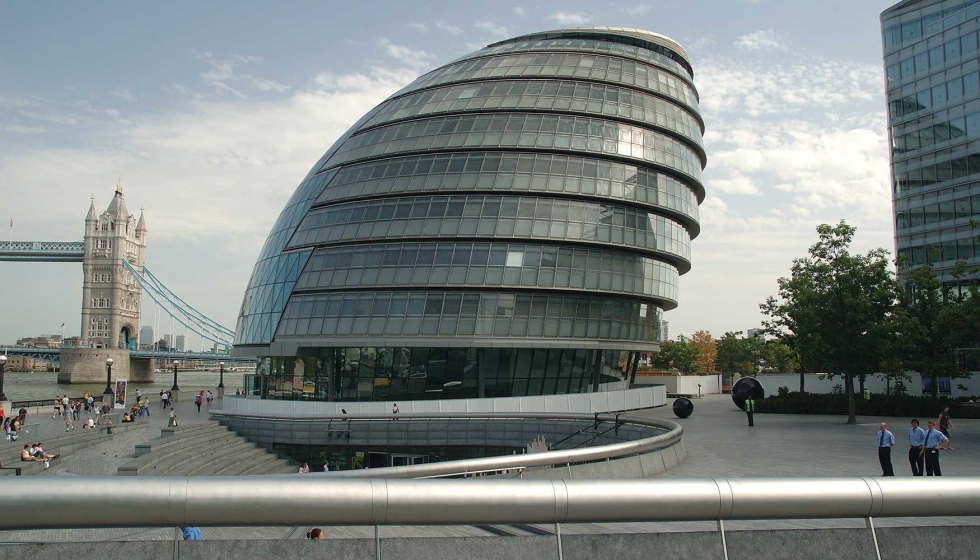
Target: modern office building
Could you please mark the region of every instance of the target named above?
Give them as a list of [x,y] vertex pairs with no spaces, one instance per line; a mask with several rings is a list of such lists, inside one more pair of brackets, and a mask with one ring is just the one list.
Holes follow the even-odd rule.
[[139,343],[141,347],[145,346],[147,347],[151,347],[155,341],[154,336],[154,331],[152,326],[144,325],[140,327],[139,334]]
[[263,358],[252,391],[265,398],[353,401],[420,400],[574,394],[625,389],[641,354],[658,350],[662,310],[676,308],[679,276],[691,268],[690,241],[699,234],[698,206],[705,196],[701,175],[706,159],[693,69],[683,47],[667,37],[636,29],[596,27],[539,32],[498,42],[427,73],[367,113],[325,153],[294,192],[267,239],[247,287],[236,329],[235,354]]
[[980,0],[905,0],[884,11],[881,16],[886,74],[895,221],[896,253],[914,266],[931,262],[944,282],[956,282],[950,274],[958,260],[980,265],[980,244],[975,240],[980,231],[971,228],[971,220],[980,219],[980,50],[978,44],[980,25]]
[[185,351],[185,335],[176,335],[174,345],[174,350],[181,352]]

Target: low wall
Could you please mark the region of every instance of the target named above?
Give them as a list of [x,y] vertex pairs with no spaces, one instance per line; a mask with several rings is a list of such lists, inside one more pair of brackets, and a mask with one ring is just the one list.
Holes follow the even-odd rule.
[[[35,543],[0,547],[0,560],[22,560],[26,558],[139,558],[143,560],[245,560],[285,557],[331,560],[348,560],[374,558],[409,560],[481,560],[558,558],[558,541],[555,536],[493,537],[384,538],[387,528],[381,527],[381,554],[376,556],[375,543],[371,539],[281,540],[128,541]],[[726,531],[728,558],[734,560],[783,559],[810,560],[876,560],[875,542],[868,529],[799,529],[786,530]],[[668,558],[672,560],[722,560],[726,559],[719,532],[681,532],[577,535],[563,535],[561,539],[562,557],[567,560],[614,558],[618,560],[646,560],[652,558]],[[973,560],[980,548],[980,527],[976,526],[877,528],[877,538],[882,560],[919,560],[926,557],[947,560]]]
[[645,375],[638,373],[635,381],[635,385],[664,385],[667,394],[697,395],[721,394],[721,374],[716,374],[689,376],[663,375]]
[[594,413],[615,412],[663,406],[667,404],[666,389],[660,385],[642,388],[580,394],[498,398],[381,402],[338,402],[296,401],[250,398],[228,395],[223,398],[223,411],[234,413],[287,416],[307,416],[340,415],[344,409],[349,414],[391,414],[393,405],[397,403],[400,413],[474,412],[549,412]]
[[[754,377],[764,386],[767,395],[776,395],[779,387],[785,387],[791,392],[799,392],[800,376],[796,374],[762,374]],[[827,394],[832,393],[835,385],[844,386],[844,379],[838,376],[832,378],[825,374],[805,374],[805,392]],[[960,397],[980,395],[980,376],[975,380],[971,377],[952,380],[949,387],[949,395],[953,397]],[[885,377],[881,375],[868,375],[865,380],[865,387],[876,393],[885,394],[889,384]],[[918,374],[909,374],[909,380],[904,381],[908,395],[915,396],[929,394],[923,392],[922,376]],[[856,379],[854,385],[856,393],[859,386]],[[892,380],[890,386],[893,390],[896,382]],[[959,389],[959,385],[964,386],[966,390]]]
[[58,384],[85,383],[104,383],[106,379],[106,358],[113,358],[112,375],[112,380],[121,379],[128,379],[130,375],[130,356],[128,350],[111,349],[61,348],[60,353],[60,370],[58,374]]

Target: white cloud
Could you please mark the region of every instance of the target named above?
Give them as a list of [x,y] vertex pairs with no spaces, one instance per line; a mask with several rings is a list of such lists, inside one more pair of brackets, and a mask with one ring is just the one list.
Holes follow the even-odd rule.
[[112,96],[125,101],[130,102],[137,102],[137,97],[132,93],[130,89],[126,88],[124,89],[116,90],[109,92]]
[[424,32],[422,33],[428,32],[428,26],[422,23],[412,21],[414,22],[409,22],[408,26],[419,31]]
[[455,35],[459,35],[463,33],[463,29],[459,26],[453,25],[444,21],[437,20],[433,22],[436,27],[451,34]]
[[485,21],[477,21],[473,24],[475,28],[484,30],[494,35],[509,36],[508,29],[502,26],[496,24],[492,22],[483,20]]
[[381,38],[378,43],[383,49],[386,55],[409,67],[416,68],[422,68],[431,66],[436,59],[436,56],[421,49],[414,49],[406,46],[393,44],[387,38]]
[[740,36],[735,40],[734,45],[739,48],[752,51],[781,49],[785,48],[781,38],[774,29],[768,29],[747,34]]
[[548,16],[548,19],[554,20],[561,25],[584,25],[590,22],[591,17],[581,12],[568,12],[560,11]]
[[10,125],[2,125],[2,129],[3,131],[15,134],[27,134],[31,135],[38,134],[44,134],[48,129],[44,127],[34,126]]
[[737,173],[725,179],[717,179],[709,181],[706,188],[712,191],[716,191],[727,194],[741,194],[756,195],[761,194],[760,189],[748,178],[743,175]]
[[513,9],[512,7],[512,12],[519,17],[523,18],[526,14],[526,12],[525,8],[521,7],[514,7]]
[[262,91],[273,91],[281,93],[290,89],[290,86],[271,80],[260,79],[252,77],[251,82],[254,87]]
[[652,10],[651,6],[645,4],[641,4],[626,9],[626,12],[631,15],[639,15],[648,12]]

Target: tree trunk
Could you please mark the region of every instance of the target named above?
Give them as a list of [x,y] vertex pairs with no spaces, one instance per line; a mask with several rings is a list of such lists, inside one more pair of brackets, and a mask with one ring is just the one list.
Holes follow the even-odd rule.
[[853,378],[851,374],[844,374],[845,384],[845,394],[847,395],[848,403],[848,417],[847,424],[852,425],[856,425],[856,409]]
[[930,374],[931,384],[931,394],[932,398],[937,400],[939,399],[938,384],[938,374]]
[[805,376],[804,369],[802,368],[800,370],[799,391],[800,395],[805,393]]

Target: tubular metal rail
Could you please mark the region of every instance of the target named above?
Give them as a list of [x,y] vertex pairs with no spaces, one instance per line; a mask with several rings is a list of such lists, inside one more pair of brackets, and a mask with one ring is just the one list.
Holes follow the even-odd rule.
[[211,411],[211,415],[218,418],[234,418],[264,420],[274,420],[278,422],[342,421],[387,421],[493,419],[522,419],[573,420],[594,422],[605,421],[620,424],[631,424],[665,430],[663,434],[637,440],[585,448],[577,448],[529,454],[508,455],[404,466],[316,473],[316,476],[327,478],[426,478],[457,475],[467,473],[484,473],[513,470],[521,470],[531,467],[561,466],[620,458],[655,451],[681,442],[683,428],[678,424],[670,421],[619,414],[543,413],[432,413],[287,417]]
[[[706,521],[732,520],[957,516],[980,516],[980,477],[950,478],[803,478],[627,480],[349,480],[303,477],[269,479],[261,476],[239,477],[160,478],[88,477],[0,478],[0,494],[11,503],[31,503],[16,514],[0,517],[0,529],[210,526],[406,525],[551,524],[593,522]],[[100,508],[91,508],[92,495],[100,495]]]

